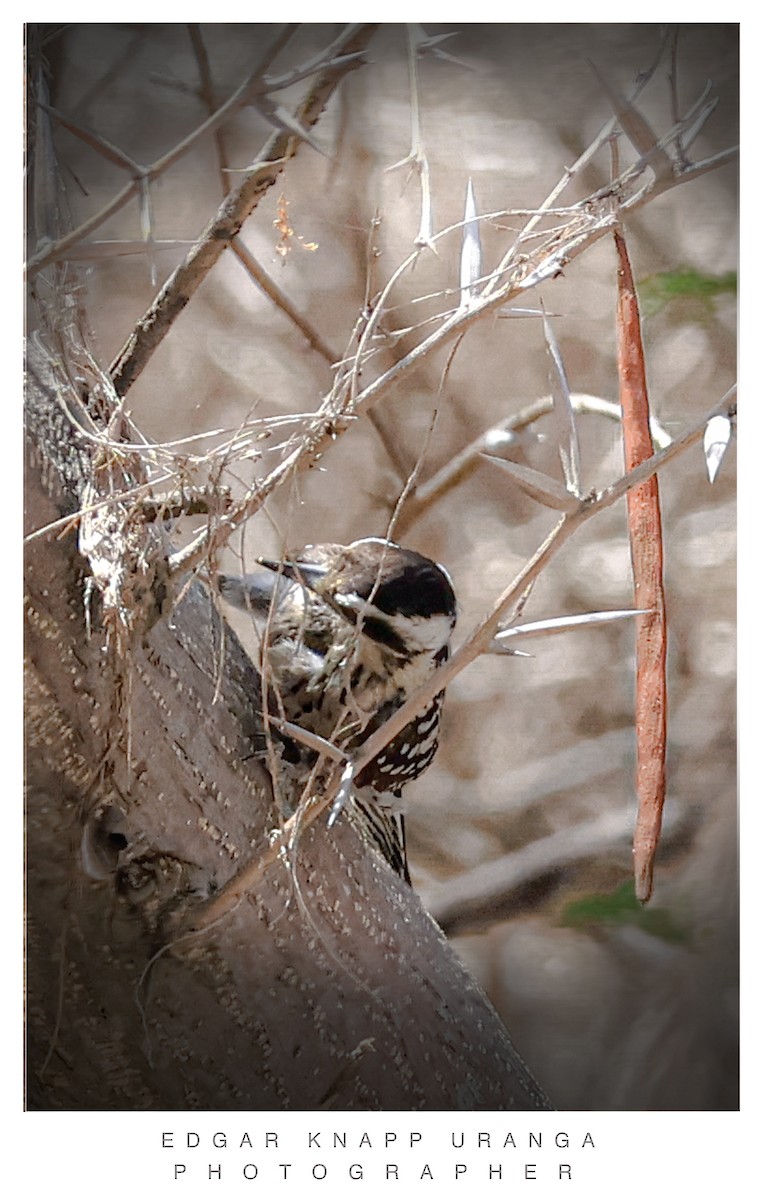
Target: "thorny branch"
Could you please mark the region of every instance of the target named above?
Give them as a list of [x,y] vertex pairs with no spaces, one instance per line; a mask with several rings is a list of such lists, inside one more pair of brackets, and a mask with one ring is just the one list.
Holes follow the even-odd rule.
[[[568,236],[558,234],[543,245],[530,264],[493,273],[494,287],[468,305],[449,314],[437,329],[420,341],[409,353],[361,388],[357,385],[364,366],[363,357],[384,312],[385,301],[398,278],[415,263],[420,252],[417,248],[405,259],[387,285],[364,330],[352,367],[342,367],[330,392],[325,397],[297,445],[267,477],[256,484],[221,525],[215,535],[217,545],[223,543],[235,528],[259,511],[268,497],[287,479],[315,464],[354,419],[364,414],[419,368],[424,361],[468,331],[473,325],[518,297],[556,275],[568,264],[619,225],[623,213],[648,203],[654,196],[734,158],[737,150],[733,149],[697,164],[671,179],[658,179],[616,205],[609,199],[591,197],[575,207],[578,215],[572,222],[573,230]],[[189,571],[209,556],[209,531],[203,531],[175,556],[171,564],[172,572]],[[499,276],[510,273],[512,277],[504,283]],[[434,243],[443,235],[436,233]]]
[[411,145],[407,156],[389,168],[391,171],[403,166],[413,167],[418,170],[421,192],[421,213],[419,229],[415,239],[416,246],[433,248],[432,231],[432,211],[429,162],[424,149],[421,124],[419,79],[418,74],[418,46],[427,40],[420,26],[407,25],[409,87],[410,91]]
[[487,648],[500,621],[522,597],[529,586],[564,544],[584,523],[622,498],[691,446],[702,440],[709,421],[719,414],[733,415],[731,390],[705,416],[667,446],[600,492],[591,494],[581,501],[576,510],[562,516],[527,564],[497,600],[491,611],[463,644],[395,714],[368,739],[356,761],[357,772],[378,755],[391,739],[457,675]]
[[[702,440],[709,421],[722,413],[732,419],[735,414],[733,387],[704,417],[654,455],[601,491],[592,493],[580,501],[576,510],[563,515],[523,568],[496,601],[489,613],[451,657],[381,726],[370,735],[352,760],[354,775],[358,775],[387,745],[410,722],[459,674],[482,654],[488,651],[502,619],[522,601],[530,586],[562,547],[581,526],[656,475],[657,471]],[[341,765],[336,765],[322,796],[311,797],[309,805],[300,809],[284,823],[279,836],[262,856],[246,865],[218,896],[196,910],[189,918],[188,927],[199,932],[230,911],[255,884],[269,866],[283,857],[298,829],[307,829],[333,802],[345,771]]]
[[[293,126],[287,130],[272,134],[262,151],[256,165],[225,198],[217,213],[183,262],[168,279],[148,312],[139,323],[112,366],[111,375],[117,395],[124,396],[191,297],[234,239],[262,196],[275,182],[289,158],[294,154],[298,144]],[[317,121],[334,89],[345,75],[357,62],[355,55],[367,45],[375,26],[354,27],[342,46],[343,62],[328,66],[312,85],[295,115],[295,123],[302,129],[308,129]]]
[[[231,241],[231,248],[253,281],[299,330],[310,346],[330,363],[334,362],[335,356],[324,343],[321,337],[243,243],[239,236]],[[200,76],[200,94],[211,115],[215,110],[213,83],[207,50],[201,29],[198,25],[189,25],[189,32]],[[226,196],[230,188],[231,176],[223,129],[218,129],[214,136],[222,194]],[[272,91],[280,81],[270,80]]]
[[[416,243],[416,249],[402,262],[383,289],[364,326],[352,364],[341,363],[334,384],[300,442],[290,454],[244,498],[239,509],[228,518],[230,530],[254,515],[282,481],[316,463],[323,453],[348,427],[349,421],[367,412],[395,387],[399,386],[429,357],[464,334],[475,323],[554,276],[597,241],[620,226],[623,214],[638,208],[673,187],[697,177],[735,158],[736,147],[694,164],[676,161],[673,171],[655,174],[634,191],[656,156],[644,153],[621,177],[573,206],[569,225],[546,236],[527,262],[514,257],[514,252],[530,234],[552,202],[613,131],[613,122],[608,123],[539,209],[512,247],[488,277],[482,294],[448,314],[439,326],[390,368],[360,388],[360,380],[371,354],[377,330],[397,280],[416,263],[423,246]],[[177,556],[172,568],[187,571],[208,554],[205,532]],[[697,104],[680,124],[697,132]],[[451,230],[431,235],[428,244],[435,244]],[[646,80],[642,78],[633,96],[637,95]],[[227,533],[222,525],[220,533],[223,539]]]
[[[432,356],[466,334],[470,327],[559,273],[578,256],[621,224],[625,216],[677,185],[696,178],[735,158],[736,147],[691,165],[680,153],[673,160],[665,148],[673,143],[688,149],[706,114],[703,97],[664,137],[655,140],[635,118],[633,101],[645,82],[642,78],[629,101],[611,94],[617,113],[533,215],[494,269],[487,272],[483,289],[459,296],[458,305],[393,366],[365,380],[378,350],[382,324],[397,282],[418,260],[425,243],[432,246],[452,232],[452,227],[416,240],[415,248],[402,262],[358,324],[356,350],[338,364],[334,382],[315,414],[306,418],[301,432],[287,446],[283,459],[217,522],[215,528],[206,528],[169,559],[170,572],[178,578],[214,556],[217,550],[281,485],[314,464],[354,420],[369,411]],[[450,660],[366,742],[354,765],[359,772],[428,701],[490,645],[502,617],[517,605],[547,562],[587,519],[611,505],[687,447],[702,438],[710,416],[728,410],[728,396],[704,420],[601,493],[576,499],[485,619]],[[198,284],[236,235],[264,189],[276,180],[295,130],[273,134],[259,163],[231,193],[186,260],[169,280],[115,363],[113,373],[116,397],[122,397]],[[545,230],[538,227],[551,214],[557,197],[612,133],[616,122],[621,122],[639,148],[639,157],[610,182],[566,210],[566,224]],[[298,112],[297,120],[308,128],[319,115],[329,93],[372,35],[371,26],[354,27],[333,45],[333,54],[342,58],[328,66]],[[146,177],[165,169],[204,134],[218,130],[236,107],[249,102],[258,89],[268,90],[262,64],[241,89],[198,130],[146,172]],[[61,257],[105,218],[105,211],[31,260],[32,273]],[[322,807],[315,806],[303,821],[314,819]],[[133,180],[128,195],[134,194],[143,180]],[[287,30],[272,54],[290,37]],[[520,253],[534,239],[534,251]],[[263,870],[263,860],[248,870]],[[216,910],[227,901],[219,896]]]
[[[451,486],[486,453],[499,456],[521,443],[520,433],[553,410],[553,397],[544,396],[491,426],[466,446],[423,484],[417,487],[399,522],[399,528],[412,523],[418,515]],[[597,415],[618,421],[622,418],[619,404],[600,397],[574,392],[570,398],[574,413]],[[657,449],[666,446],[672,440],[660,423],[652,418],[652,434]]]
[[[563,189],[606,141],[618,117],[609,122],[531,218],[494,270],[488,272],[482,293],[446,315],[439,325],[398,361],[365,384],[362,376],[377,351],[376,338],[396,282],[418,261],[422,245],[409,254],[384,287],[370,313],[362,318],[355,355],[340,362],[332,388],[276,468],[256,482],[215,530],[204,529],[170,560],[172,574],[190,571],[210,556],[288,479],[318,462],[324,452],[348,429],[351,422],[371,410],[421,366],[423,362],[515,298],[555,276],[584,251],[618,226],[624,214],[644,205],[658,195],[732,159],[736,148],[692,165],[677,160],[673,171],[655,175],[640,184],[653,156],[645,154],[618,178],[571,207],[566,226],[542,234],[541,242],[527,258],[516,253],[530,237],[541,237],[537,227]],[[283,133],[270,138],[265,157],[229,196],[206,232],[169,280],[126,344],[112,370],[117,395],[122,397],[203,277],[237,233],[245,216],[280,171],[279,154],[288,148],[289,136]],[[318,117],[326,93],[355,60],[354,54],[369,41],[374,27],[364,26],[345,31],[326,52],[332,63],[299,112],[306,126]],[[181,145],[148,170],[158,172],[187,149],[187,143],[219,128],[235,109],[278,82],[263,78],[263,62],[228,102]],[[61,255],[85,234],[82,228],[47,252],[46,263]],[[697,105],[681,123],[696,134]],[[657,62],[639,81],[631,97],[632,102],[656,67]],[[451,232],[451,227],[431,236],[433,245]],[[288,36],[288,31],[270,53],[272,59]],[[33,259],[29,269],[39,269],[45,262]],[[308,338],[326,358],[327,348]]]
[[215,114],[206,120],[170,151],[145,168],[99,211],[51,245],[44,246],[27,264],[27,273],[29,278],[53,263],[65,257],[67,252],[87,237],[129,202],[140,190],[144,179],[155,180],[183,157],[204,137],[215,132],[237,112],[248,105],[265,86],[263,76],[265,71],[295,33],[296,26],[287,26],[251,74]]

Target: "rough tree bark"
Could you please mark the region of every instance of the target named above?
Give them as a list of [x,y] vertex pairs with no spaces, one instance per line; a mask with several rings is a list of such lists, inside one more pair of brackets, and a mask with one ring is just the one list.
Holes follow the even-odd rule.
[[[413,892],[364,846],[344,820],[329,833],[318,820],[300,838],[294,876],[286,862],[276,860],[232,911],[201,932],[192,932],[195,911],[266,847],[275,822],[267,776],[258,755],[257,671],[196,583],[174,607],[162,602],[165,547],[153,526],[137,523],[122,566],[154,561],[132,590],[143,599],[117,637],[99,605],[85,597],[89,565],[79,551],[76,523],[29,542],[26,563],[28,966],[28,1107],[35,1109],[492,1109],[549,1107],[498,1018]],[[74,511],[105,463],[67,417],[79,404],[39,361],[30,372],[27,424],[26,524],[31,532]]]

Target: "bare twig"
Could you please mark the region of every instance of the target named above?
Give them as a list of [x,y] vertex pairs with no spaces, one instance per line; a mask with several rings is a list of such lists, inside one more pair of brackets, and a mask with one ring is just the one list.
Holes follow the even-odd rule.
[[[275,182],[288,159],[295,153],[295,137],[290,132],[274,133],[263,149],[261,160],[228,195],[184,262],[173,272],[121,351],[110,370],[117,395],[124,396],[199,285],[239,232],[244,222],[259,202],[260,198]],[[318,120],[331,94],[354,62],[326,69],[313,84],[295,116],[302,126],[310,127]],[[346,45],[350,52],[364,47],[372,35],[375,26],[361,26]]]
[[[591,197],[576,208],[566,235],[559,231],[545,239],[531,259],[518,262],[511,272],[507,257],[489,276],[484,292],[474,297],[469,308],[451,312],[405,356],[363,386],[360,373],[369,360],[372,342],[397,280],[416,261],[418,250],[407,257],[384,287],[371,314],[360,322],[361,334],[353,361],[341,364],[334,384],[315,415],[307,421],[302,434],[287,450],[281,462],[264,478],[258,481],[214,532],[204,530],[186,547],[173,556],[170,566],[174,573],[190,570],[215,549],[210,539],[222,540],[262,507],[267,498],[288,479],[315,463],[354,418],[371,410],[393,388],[405,381],[426,359],[464,334],[475,323],[550,277],[596,241],[615,228],[624,209],[648,202],[653,195],[692,176],[697,170],[712,169],[713,162],[697,165],[673,180],[652,180],[638,193],[621,197],[617,203],[608,195],[598,202]],[[176,276],[166,297],[170,308],[166,316],[156,304],[136,340],[127,346],[115,369],[118,394],[123,394],[179,306],[187,297]],[[209,268],[206,257],[215,262],[216,249],[202,244],[189,256],[193,261],[198,253],[202,271]],[[266,173],[274,169],[274,162],[263,165]],[[193,263],[189,271],[193,277],[198,267]],[[220,229],[224,237],[232,230]],[[435,241],[447,231],[434,235]],[[180,272],[187,270],[189,259]]]
[[[670,46],[670,62],[669,79],[671,103],[671,114],[674,125],[679,125],[681,120],[678,80],[678,47],[680,27],[676,25],[672,30]],[[676,159],[684,167],[689,164],[686,158],[682,133],[680,129],[676,139]]]
[[294,34],[296,26],[290,25],[284,29],[248,78],[216,112],[167,153],[145,168],[98,212],[90,217],[79,226],[30,259],[26,272],[30,278],[52,263],[66,256],[66,253],[127,204],[139,192],[141,178],[156,179],[193,148],[200,139],[214,132],[237,112],[251,103],[253,97],[263,85],[262,77],[267,67],[281,51]]
[[[622,211],[645,205],[653,196],[730,160],[737,151],[733,148],[694,166],[672,179],[653,179],[638,193],[614,208],[608,204],[590,213],[585,208],[583,218],[568,238],[557,238],[554,247],[542,247],[538,259],[520,280],[514,278],[475,298],[470,309],[456,310],[447,316],[439,327],[420,342],[406,355],[360,390],[358,380],[364,350],[395,282],[416,260],[420,250],[413,251],[396,270],[383,291],[361,339],[354,367],[327,396],[301,442],[247,498],[229,517],[229,531],[253,515],[286,478],[314,463],[345,428],[350,415],[359,415],[417,370],[422,362],[478,322],[519,295],[555,275],[563,266],[617,227]],[[209,552],[204,533],[175,556],[172,565],[174,571],[189,570]]]
[[576,511],[562,516],[521,571],[496,601],[490,613],[477,627],[450,659],[442,666],[378,729],[366,741],[355,759],[357,773],[381,752],[392,738],[412,720],[455,677],[489,647],[501,618],[515,606],[546,565],[577,530],[597,513],[606,509],[651,477],[660,469],[702,439],[709,420],[718,413],[731,411],[733,388],[709,412],[674,441],[603,490],[585,497]]
[[614,88],[594,64],[591,64],[601,85],[608,97],[621,126],[640,156],[640,161],[651,167],[659,177],[671,177],[675,169],[673,161],[654,131],[633,102]]
[[[552,396],[546,396],[528,405],[487,429],[459,452],[422,485],[417,488],[403,518],[407,525],[412,524],[422,511],[462,478],[466,472],[478,463],[483,454],[494,454],[499,457],[522,442],[515,434],[552,412],[554,403]],[[571,393],[570,400],[575,413],[604,416],[617,421],[621,421],[621,410],[618,403],[584,393]],[[652,436],[656,449],[666,446],[673,440],[659,422],[652,418]]]
[[[578,512],[562,517],[522,570],[500,596],[490,612],[448,662],[441,667],[381,726],[369,736],[351,761],[355,776],[379,754],[396,734],[415,718],[448,683],[477,657],[489,649],[502,616],[517,604],[545,566],[578,528],[596,514],[614,503],[702,438],[708,421],[718,413],[731,411],[733,388],[714,408],[676,440],[623,476],[608,488],[581,501]],[[304,828],[313,823],[333,802],[344,771],[348,773],[347,766],[336,767],[328,779],[322,796],[312,796],[310,805],[304,806],[285,822],[279,836],[259,858],[248,863],[216,898],[197,909],[191,920],[194,929],[202,929],[232,910],[255,885],[267,869],[283,855],[298,827]]]
[[[376,268],[379,252],[376,242],[377,235],[381,225],[380,211],[376,210],[370,222],[365,251],[365,285],[364,300],[361,308],[362,316],[357,323],[357,328],[363,328],[366,316],[373,310],[373,297],[376,291]],[[373,409],[368,415],[370,421],[400,481],[408,479],[409,469],[407,459],[390,423]],[[340,368],[343,364],[339,361],[336,365]]]
[[[572,166],[566,169],[565,173],[518,236],[500,263],[499,271],[506,269],[515,256],[520,246],[538,224],[546,212],[551,210],[554,203],[576,175],[582,171],[595,155],[611,139],[616,126],[616,118],[612,118],[602,128],[591,143]],[[663,40],[654,61],[646,71],[640,74],[630,96],[631,101],[635,101],[656,71],[667,44],[668,34]]]
[[[333,363],[336,357],[303,315],[297,309],[290,299],[278,286],[241,240],[238,236],[231,242],[231,248],[250,276],[259,287],[299,330],[311,346],[329,363]],[[193,24],[188,27],[198,66],[200,77],[200,94],[211,115],[215,109],[214,89],[207,51],[199,26]],[[222,193],[226,197],[230,184],[229,164],[223,129],[218,129],[214,135]],[[307,74],[316,69],[316,65],[304,64]],[[273,89],[274,81],[269,79],[268,84]]]
[[287,295],[279,287],[253,256],[238,236],[232,240],[232,250],[256,284],[296,327],[311,347],[329,364],[335,363],[337,357],[304,315],[296,307]]
[[[200,26],[195,23],[187,26],[200,77],[200,96],[211,117],[215,111],[215,93],[208,54]],[[218,170],[222,193],[225,196],[229,189],[228,164],[225,135],[222,127],[214,131],[213,136],[218,162]]]
[[121,168],[129,171],[137,178],[144,175],[144,169],[135,160],[98,133],[79,124],[54,107],[38,99],[38,106],[63,127],[98,153],[108,161]]
[[93,261],[146,254],[150,252],[172,251],[177,254],[181,250],[186,250],[193,244],[190,240],[172,239],[153,239],[148,247],[146,240],[103,239],[91,242],[85,242],[73,247],[67,252],[66,261]]
[[411,127],[411,147],[406,157],[387,169],[394,170],[402,166],[412,165],[417,169],[421,188],[421,212],[419,228],[414,243],[418,248],[427,247],[433,249],[433,222],[430,183],[430,169],[422,138],[418,69],[418,44],[425,40],[425,36],[420,26],[409,24],[407,28]]

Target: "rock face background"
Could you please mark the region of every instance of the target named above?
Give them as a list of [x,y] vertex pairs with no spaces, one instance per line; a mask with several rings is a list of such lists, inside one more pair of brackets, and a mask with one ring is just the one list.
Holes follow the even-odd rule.
[[[450,686],[438,761],[410,791],[408,841],[415,888],[450,934],[558,1109],[724,1109],[737,1107],[737,938],[735,680],[735,462],[732,454],[711,487],[699,447],[674,462],[661,477],[670,635],[669,812],[652,902],[640,913],[629,901],[633,791],[633,637],[627,624],[557,635],[526,646],[535,657],[480,659]],[[377,33],[364,63],[344,82],[313,134],[321,151],[305,144],[242,230],[243,243],[313,331],[314,346],[227,250],[128,394],[130,412],[146,436],[160,442],[314,410],[332,382],[331,362],[347,354],[360,311],[412,250],[421,218],[418,173],[400,162],[411,148],[411,107],[405,27],[387,25]],[[508,210],[535,209],[612,115],[595,68],[623,93],[660,52],[662,30],[651,25],[465,25],[419,61],[420,138],[429,165],[434,232],[461,221],[470,177],[480,213],[503,213],[482,225],[486,270],[500,258],[525,218]],[[541,321],[532,317],[481,321],[468,332],[448,368],[442,353],[335,443],[316,468],[280,490],[230,547],[224,566],[309,542],[384,534],[409,473],[419,460],[422,484],[483,431],[551,391]],[[638,280],[672,272],[677,291],[646,284],[644,327],[653,412],[672,437],[704,413],[734,382],[736,365],[737,167],[729,165],[673,190],[637,213],[625,229]],[[156,160],[205,119],[194,42],[186,25],[75,25],[50,37],[55,107],[143,164]],[[405,505],[393,536],[448,565],[460,599],[459,643],[540,543],[556,517],[516,491],[504,473],[479,460],[425,510]],[[83,260],[83,300],[103,366],[109,366],[162,283],[221,203],[222,185],[215,145],[207,137],[150,186],[152,253],[93,249]],[[572,391],[615,401],[615,260],[612,239],[603,239],[523,302],[551,313]],[[545,571],[525,608],[525,619],[631,605],[631,579],[623,505],[587,524]],[[719,103],[690,152],[699,160],[737,141],[738,48],[736,26],[684,25],[677,40],[678,110],[685,113],[710,79]],[[395,288],[374,370],[389,367],[415,343],[419,323],[454,306],[462,235],[456,230],[422,253]],[[55,137],[75,226],[103,206],[128,180],[123,170],[60,127]],[[239,85],[279,31],[268,25],[202,25],[216,107]],[[622,473],[619,428],[607,417],[586,413],[579,420],[585,482],[600,488]],[[222,129],[229,182],[254,160],[272,128],[250,107]],[[658,135],[673,123],[669,48],[638,104]],[[558,471],[554,430],[544,417],[522,435],[512,457],[553,474]],[[280,443],[300,426],[287,424],[262,442],[263,457],[236,464],[223,481],[237,493],[278,461]],[[302,26],[272,70],[277,73],[321,50],[340,28]],[[141,211],[135,199],[88,239],[141,243]],[[563,206],[593,191],[610,177],[604,149],[560,198]],[[480,901],[482,882],[503,855],[505,884]],[[223,438],[189,442],[189,478],[204,470],[192,457]],[[252,632],[242,620],[237,632],[255,648]],[[287,108],[300,86],[277,97]],[[633,155],[621,137],[621,162]],[[429,25],[429,37],[453,31]]]

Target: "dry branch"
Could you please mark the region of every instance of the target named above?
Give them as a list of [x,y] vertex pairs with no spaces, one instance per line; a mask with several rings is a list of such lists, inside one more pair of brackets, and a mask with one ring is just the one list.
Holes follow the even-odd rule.
[[[489,651],[499,625],[504,616],[521,602],[533,582],[570,537],[588,520],[655,477],[657,471],[702,439],[710,419],[722,412],[733,414],[731,392],[727,394],[715,407],[678,438],[599,493],[594,493],[580,501],[577,508],[562,517],[522,570],[494,603],[490,612],[447,662],[436,671],[384,724],[368,737],[353,759],[354,772],[357,776],[422,709],[460,673],[482,654]],[[245,895],[259,882],[267,868],[279,859],[298,828],[309,828],[324,814],[333,802],[335,789],[340,785],[341,770],[337,767],[329,779],[323,796],[285,824],[278,839],[260,856],[247,863],[220,895],[190,915],[190,928],[197,930],[206,928],[237,907]],[[508,463],[498,460],[500,466],[507,467]]]
[[[402,358],[361,387],[359,378],[366,359],[365,352],[385,311],[387,298],[398,278],[413,266],[420,252],[416,250],[401,263],[383,290],[365,327],[352,365],[342,363],[336,382],[307,426],[300,442],[270,474],[255,485],[228,519],[228,534],[259,511],[269,496],[295,474],[315,465],[327,449],[349,428],[350,418],[365,414],[396,388],[400,387],[429,359],[463,335],[476,323],[487,318],[513,299],[545,282],[619,225],[622,212],[647,204],[653,197],[731,160],[737,152],[732,149],[687,169],[671,178],[654,179],[614,206],[609,188],[601,189],[600,200],[590,197],[577,206],[578,215],[565,236],[557,235],[541,247],[530,262],[504,281],[510,269],[503,259],[480,298],[475,298],[469,307],[457,308]],[[173,571],[187,571],[204,560],[210,551],[208,534],[201,534],[174,558]],[[432,236],[436,244],[446,231]]]
[[[261,151],[257,164],[226,197],[218,211],[184,261],[171,275],[119,354],[110,371],[117,395],[124,396],[203,280],[237,235],[265,192],[276,182],[285,164],[295,152],[299,144],[293,132],[287,131],[273,134]],[[322,72],[298,107],[295,118],[300,127],[309,129],[317,122],[334,90],[349,71],[358,64],[357,58],[346,59],[338,65],[332,66]],[[375,26],[361,26],[353,30],[339,49],[345,56],[354,55],[368,44]]]
[[70,249],[79,243],[128,203],[133,196],[139,193],[144,179],[151,180],[158,178],[194,147],[200,140],[216,131],[238,111],[249,104],[263,84],[263,75],[268,66],[289,41],[295,31],[295,27],[287,25],[248,78],[223,105],[220,109],[172,149],[143,170],[101,209],[75,228],[50,245],[45,245],[27,263],[27,274],[29,278],[65,257]]
[[[643,484],[681,453],[702,440],[709,421],[716,415],[733,412],[732,389],[705,416],[672,442],[606,488],[583,499],[576,510],[563,515],[523,568],[493,604],[490,612],[446,663],[442,666],[377,730],[367,739],[355,760],[358,773],[378,755],[393,737],[440,691],[467,666],[488,649],[502,618],[520,602],[530,586],[563,545],[589,519],[629,494],[631,490]],[[508,463],[498,460],[500,466],[507,467]]]

